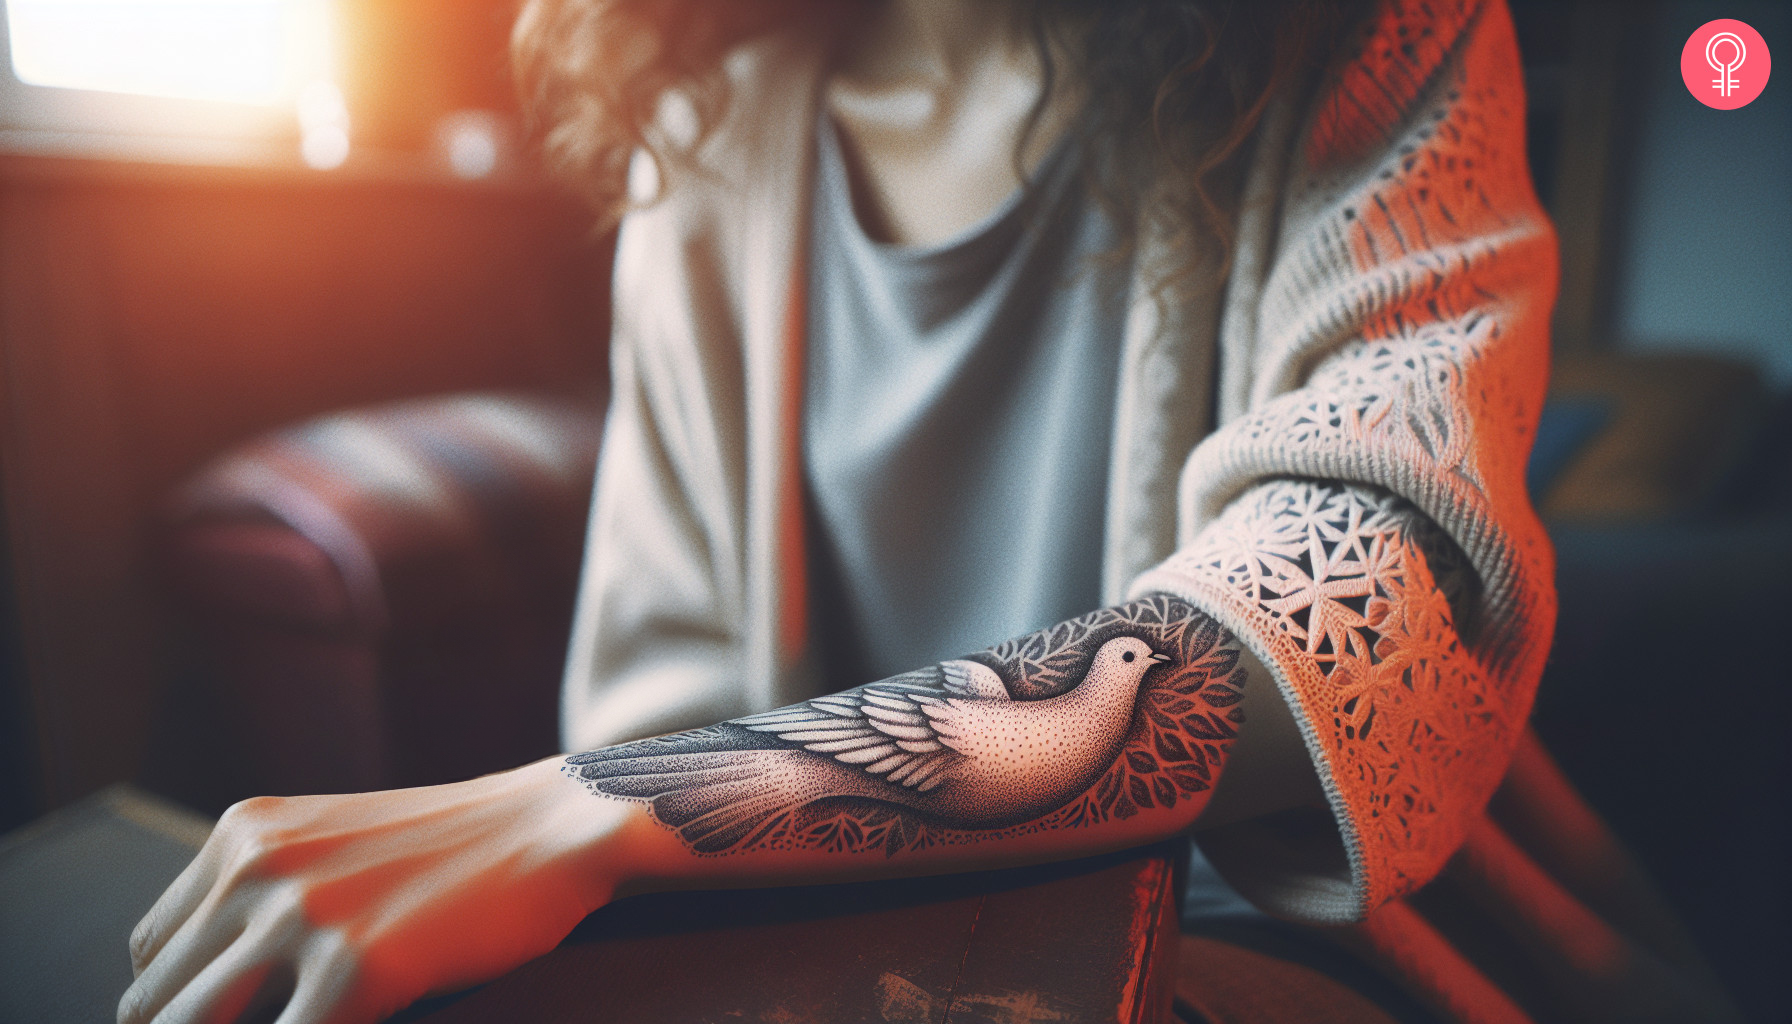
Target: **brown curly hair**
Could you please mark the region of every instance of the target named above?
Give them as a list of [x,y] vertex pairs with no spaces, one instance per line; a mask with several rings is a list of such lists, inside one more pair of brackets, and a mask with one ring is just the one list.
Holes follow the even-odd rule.
[[[1106,158],[1088,162],[1090,187],[1123,227],[1120,258],[1131,257],[1140,229],[1159,234],[1174,251],[1191,254],[1183,266],[1163,269],[1161,287],[1188,282],[1195,274],[1198,235],[1216,239],[1221,253],[1229,253],[1236,198],[1229,172],[1275,91],[1315,69],[1359,16],[1367,0],[1034,0],[1031,26],[1045,69],[1046,89],[1034,111],[1037,118],[1054,83],[1074,76],[1091,97],[1082,125],[1082,145]],[[821,24],[843,18],[876,0],[527,0],[512,35],[513,67],[550,171],[582,193],[608,228],[629,209],[626,178],[632,153],[643,149],[663,171],[685,160],[724,113],[729,99],[721,64],[728,51],[756,36],[798,23]],[[695,139],[669,139],[655,123],[661,100],[672,89],[687,96],[698,125]],[[1064,54],[1070,66],[1058,67],[1052,53]]]

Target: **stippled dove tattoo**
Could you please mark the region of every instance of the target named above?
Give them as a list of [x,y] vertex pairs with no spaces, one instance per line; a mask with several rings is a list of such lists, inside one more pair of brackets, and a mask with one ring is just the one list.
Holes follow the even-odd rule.
[[796,705],[702,729],[569,756],[564,768],[596,793],[646,802],[653,816],[701,855],[756,849],[903,850],[1123,819],[1153,807],[1170,808],[1209,789],[1239,722],[1244,675],[1235,638],[1194,607],[1174,597],[1156,596],[1067,622],[973,655]]

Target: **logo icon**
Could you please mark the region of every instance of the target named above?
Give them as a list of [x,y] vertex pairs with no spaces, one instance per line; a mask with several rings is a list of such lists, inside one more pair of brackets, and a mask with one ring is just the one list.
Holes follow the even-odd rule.
[[1767,83],[1771,68],[1770,54],[1763,38],[1749,24],[1733,19],[1718,19],[1700,26],[1687,40],[1681,56],[1682,78],[1692,95],[1707,106],[1724,111],[1747,105],[1760,95]]
[[[1725,31],[1713,34],[1706,43],[1706,60],[1721,76],[1712,83],[1723,98],[1729,98],[1739,85],[1734,72],[1746,61],[1746,45],[1743,39],[1733,32]],[[1731,49],[1731,59],[1726,61],[1719,58],[1718,49],[1727,44]]]

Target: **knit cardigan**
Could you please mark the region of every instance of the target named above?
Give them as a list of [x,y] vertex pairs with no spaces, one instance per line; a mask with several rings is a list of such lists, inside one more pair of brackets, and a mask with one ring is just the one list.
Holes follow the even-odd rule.
[[[1554,624],[1553,555],[1524,489],[1523,470],[1543,398],[1557,259],[1553,232],[1534,195],[1525,162],[1522,82],[1512,25],[1502,0],[1423,4],[1385,0],[1327,74],[1275,98],[1260,125],[1246,166],[1225,285],[1165,307],[1138,270],[1123,333],[1103,554],[1104,601],[1161,591],[1186,598],[1225,624],[1265,664],[1298,723],[1337,830],[1231,827],[1201,838],[1227,879],[1265,910],[1314,923],[1345,923],[1424,883],[1443,866],[1498,783],[1526,719]],[[622,224],[615,273],[613,387],[563,699],[563,742],[577,750],[712,723],[818,695],[808,650],[800,432],[806,225],[823,48],[790,35],[754,43],[729,58],[730,111],[695,153],[696,167],[662,182],[636,180],[645,203]],[[1161,241],[1144,235],[1138,266],[1168,257]]]

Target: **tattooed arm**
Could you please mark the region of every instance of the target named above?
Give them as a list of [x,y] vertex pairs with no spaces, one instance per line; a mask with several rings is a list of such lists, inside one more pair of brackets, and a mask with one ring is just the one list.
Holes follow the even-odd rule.
[[276,979],[297,978],[284,1021],[374,1021],[429,992],[451,990],[497,975],[553,947],[585,914],[621,894],[664,888],[811,882],[946,871],[1079,856],[1159,839],[1191,825],[1205,805],[1241,723],[1245,672],[1238,643],[1211,619],[1179,599],[1155,596],[1089,615],[964,658],[798,705],[690,732],[615,746],[452,785],[383,793],[254,800],[228,811],[201,854],[139,925],[131,946],[139,977],[120,1005],[120,1022],[224,1020],[285,996]]
[[[1068,853],[1168,834],[1191,823],[1205,801],[1242,715],[1243,672],[1237,643],[1212,621],[1181,600],[1159,596],[1085,616],[967,657],[779,710],[703,729],[570,756],[565,769],[595,794],[640,802],[694,854],[715,857],[760,852],[879,852],[892,859],[940,849],[942,859],[962,860],[951,851],[1022,841],[1030,848]],[[798,859],[807,874],[814,858]]]

